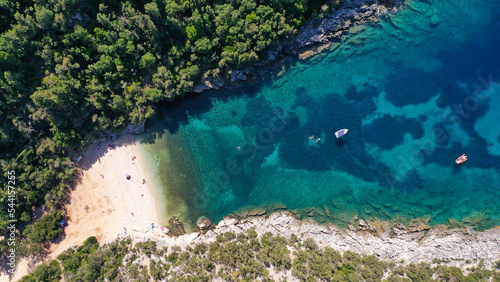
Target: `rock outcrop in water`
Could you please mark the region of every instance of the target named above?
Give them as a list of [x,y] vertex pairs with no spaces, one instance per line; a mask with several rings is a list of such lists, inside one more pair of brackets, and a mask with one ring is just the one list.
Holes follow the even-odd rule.
[[201,218],[197,223],[197,230],[200,234],[204,234],[215,227],[211,221],[207,218]]
[[[382,228],[375,222],[369,222],[362,220],[357,220],[358,230],[341,229],[333,225],[320,225],[310,220],[300,221],[291,216],[288,212],[276,212],[267,217],[259,217],[239,218],[231,215],[224,218],[214,229],[210,230],[204,235],[193,233],[171,238],[161,238],[149,233],[140,233],[130,234],[135,241],[155,240],[159,246],[179,246],[185,249],[188,245],[215,241],[217,235],[226,232],[242,233],[253,227],[258,234],[270,233],[288,238],[294,234],[304,239],[311,238],[320,246],[324,247],[328,246],[336,250],[343,251],[349,250],[364,255],[374,255],[383,260],[409,263],[424,262],[431,263],[433,259],[447,261],[447,265],[465,268],[467,260],[483,259],[487,269],[500,258],[500,229],[495,228],[480,232],[474,232],[467,228],[463,229],[448,229],[442,226],[435,227],[431,229],[425,223],[416,223],[405,226],[399,223],[393,224],[389,231]],[[379,231],[385,231],[382,235]]]
[[348,32],[350,28],[356,25],[377,20],[380,16],[391,12],[395,12],[400,5],[402,1],[387,4],[385,3],[379,3],[375,0],[357,0],[352,1],[344,1],[344,6],[321,19],[315,19],[310,21],[303,27],[298,35],[293,41],[286,43],[283,47],[283,53],[287,55],[292,55],[302,51],[307,47],[316,44],[326,44],[333,40],[338,39],[344,34]]
[[[369,22],[375,21],[381,16],[390,13],[396,12],[402,4],[404,0],[390,0],[386,1],[368,0],[346,0],[342,6],[338,9],[333,11],[328,15],[321,19],[314,19],[306,23],[299,31],[294,40],[287,42],[279,43],[277,47],[267,52],[267,58],[259,62],[253,67],[233,71],[228,80],[233,83],[248,80],[259,68],[270,65],[283,56],[302,54],[307,54],[299,57],[304,58],[308,57],[327,48],[332,40],[340,39],[340,37],[348,32],[353,26]],[[198,93],[210,89],[218,89],[225,85],[225,81],[218,79],[208,79],[205,82],[194,87],[193,92]]]

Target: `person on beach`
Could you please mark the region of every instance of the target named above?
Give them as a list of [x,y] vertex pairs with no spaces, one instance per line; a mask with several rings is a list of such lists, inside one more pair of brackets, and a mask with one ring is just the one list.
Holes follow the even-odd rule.
[[146,182],[144,178],[142,181],[142,184],[145,184]]
[[153,232],[154,230],[154,223],[151,223],[151,226]]

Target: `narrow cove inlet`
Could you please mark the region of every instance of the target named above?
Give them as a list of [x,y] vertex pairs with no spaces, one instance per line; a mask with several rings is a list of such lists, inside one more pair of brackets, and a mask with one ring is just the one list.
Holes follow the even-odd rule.
[[[406,8],[375,23],[359,26],[341,41],[332,43],[328,50],[307,60],[286,59],[274,68],[263,71],[252,80],[218,90],[210,90],[164,105],[155,121],[147,123],[147,130],[138,140],[157,190],[157,203],[164,225],[172,216],[177,216],[189,230],[194,230],[194,222],[205,216],[216,223],[230,213],[257,212],[286,209],[300,217],[312,217],[319,222],[331,222],[344,227],[354,217],[406,222],[420,217],[432,225],[461,221],[479,229],[488,228],[499,224],[500,207],[494,203],[499,200],[500,134],[497,106],[499,102],[500,56],[497,51],[500,46],[500,4],[493,1],[460,5],[444,0],[431,2],[409,1]],[[344,137],[337,139],[334,132],[343,128],[350,130]],[[454,161],[463,154],[469,156],[467,162],[457,165]]]
[[203,1],[186,0],[106,1],[5,1],[0,7],[0,60],[5,68],[0,76],[0,163],[4,176],[0,222],[0,281],[412,281],[500,281],[500,52],[500,2],[493,0],[298,0],[276,1],[235,0]]

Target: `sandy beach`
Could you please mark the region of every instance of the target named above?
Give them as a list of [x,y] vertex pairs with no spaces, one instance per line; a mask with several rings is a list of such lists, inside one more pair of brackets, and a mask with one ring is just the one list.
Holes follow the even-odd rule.
[[[134,140],[135,135],[127,134],[114,141],[114,149],[108,149],[108,143],[103,142],[99,149],[96,144],[84,153],[81,161],[77,164],[79,177],[70,193],[66,207],[68,220],[63,239],[57,244],[51,245],[49,259],[56,257],[65,250],[75,245],[79,245],[91,236],[95,236],[99,241],[110,240],[133,230],[146,232],[151,229],[151,224],[158,225],[158,220],[155,205],[154,195],[151,188],[153,181],[149,181],[149,177],[141,163],[141,156]],[[34,270],[35,266],[26,259],[19,262],[14,281]],[[126,179],[126,174],[130,174],[130,179]]]

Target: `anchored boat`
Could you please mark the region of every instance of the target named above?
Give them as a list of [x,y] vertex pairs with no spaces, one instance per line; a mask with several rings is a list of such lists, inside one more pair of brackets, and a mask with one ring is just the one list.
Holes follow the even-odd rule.
[[467,160],[467,156],[464,154],[462,155],[456,159],[456,164],[460,164],[466,161]]
[[335,136],[338,138],[344,135],[348,132],[348,129],[342,129],[340,130],[336,132],[335,131]]

